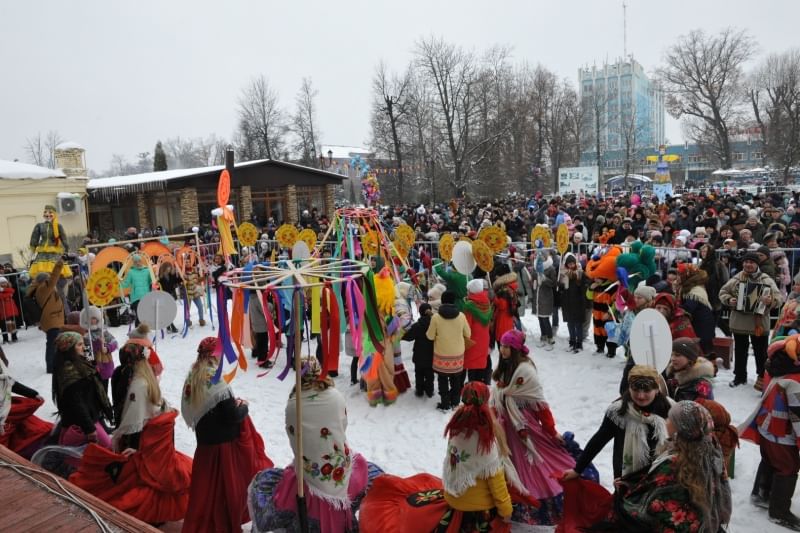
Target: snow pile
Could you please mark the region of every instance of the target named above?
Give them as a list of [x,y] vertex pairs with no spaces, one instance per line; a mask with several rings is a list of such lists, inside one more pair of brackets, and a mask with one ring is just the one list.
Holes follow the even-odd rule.
[[0,160],[0,179],[36,179],[59,178],[66,178],[66,175],[59,169],[52,169],[35,165],[5,160]]
[[[351,386],[349,377],[350,357],[342,354],[336,384],[347,400],[349,418],[348,437],[351,447],[393,474],[406,476],[425,471],[440,476],[446,443],[442,435],[448,416],[435,410],[436,398],[416,398],[412,390],[402,394],[394,406],[370,408],[357,386]],[[522,320],[529,331],[528,342],[556,421],[559,432],[572,431],[583,446],[600,425],[605,408],[618,396],[618,386],[624,364],[622,356],[609,360],[605,356],[592,354],[593,346],[589,341],[581,354],[568,354],[566,325],[561,324],[555,350],[548,352],[535,348],[539,325],[536,318],[529,315]],[[292,373],[282,382],[276,379],[286,361],[282,350],[276,367],[267,377],[257,378],[260,369],[254,366],[246,372],[239,372],[232,384],[235,394],[249,401],[251,415],[266,444],[267,453],[277,466],[288,465],[293,458],[284,427],[284,410],[289,391],[294,382]],[[36,389],[47,402],[36,414],[52,420],[54,409],[51,398],[51,378],[44,373],[44,334],[37,330],[20,331],[20,343],[4,346],[10,365],[11,374],[20,382]],[[759,458],[759,449],[745,441],[736,452],[735,479],[731,480],[733,492],[733,515],[730,531],[776,531],[776,526],[768,522],[765,510],[754,508],[748,500]],[[202,337],[215,335],[210,326],[200,327],[192,308],[194,325],[186,339],[175,336],[159,337],[157,348],[166,369],[161,382],[164,397],[174,406],[179,406],[183,381],[196,355],[196,348]],[[715,396],[731,413],[734,425],[740,423],[756,405],[759,395],[751,386],[731,389],[726,385],[732,378],[732,371],[722,370],[715,380]],[[176,448],[192,456],[196,446],[195,436],[179,417],[175,433]],[[612,488],[612,446],[610,442],[594,462],[600,472],[602,485]],[[407,370],[412,377],[411,343],[403,342],[403,356]],[[111,329],[114,336],[122,343],[127,336],[128,326]],[[751,356],[750,367],[751,385],[755,375],[754,364]],[[303,353],[313,352],[314,345],[304,344]]]

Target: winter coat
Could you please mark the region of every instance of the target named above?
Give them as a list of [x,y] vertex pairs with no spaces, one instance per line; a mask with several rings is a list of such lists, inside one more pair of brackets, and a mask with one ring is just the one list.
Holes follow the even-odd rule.
[[467,280],[466,276],[454,270],[447,271],[441,263],[434,268],[436,273],[445,283],[448,291],[450,291],[454,293],[456,297],[456,306],[460,311],[463,304],[463,299],[467,294],[467,287],[466,289]]
[[0,288],[0,319],[4,320],[11,319],[19,315],[19,311],[14,298],[15,290],[11,287],[4,288]]
[[165,276],[163,275],[159,277],[159,281],[162,291],[167,293],[174,298],[176,298],[176,289],[181,286],[182,280],[180,276],[173,272]]
[[664,373],[670,396],[675,402],[686,400],[695,402],[698,398],[714,400],[712,380],[714,376],[714,367],[712,363],[703,357],[698,357],[694,364],[684,370],[677,372],[674,371],[670,363]]
[[145,266],[139,267],[133,266],[128,272],[124,280],[120,286],[122,289],[131,288],[130,299],[130,303],[135,303],[151,291],[151,284],[152,282],[150,269]]
[[696,286],[691,288],[688,292],[681,294],[680,306],[690,317],[693,330],[700,339],[705,348],[711,344],[715,336],[716,323],[713,311],[711,307],[705,287],[701,286]]
[[202,281],[197,273],[198,272],[187,272],[184,277],[184,285],[189,299],[203,298],[204,292]]
[[93,380],[98,378],[86,377],[75,382],[65,389],[58,397],[58,408],[61,419],[60,423],[63,428],[68,428],[73,425],[77,426],[86,434],[95,431],[95,425],[103,416],[103,407],[98,396],[97,387]]
[[730,305],[731,298],[738,298],[739,285],[748,281],[768,285],[772,299],[769,308],[779,308],[782,303],[782,297],[773,279],[759,270],[758,270],[750,276],[743,271],[732,277],[720,290],[719,297],[722,305],[730,307],[730,328],[734,333],[754,335],[768,335],[770,328],[770,320],[768,308],[763,314],[756,314],[744,313],[736,310],[736,305]]
[[713,310],[717,311],[722,308],[719,297],[719,292],[722,286],[729,280],[730,276],[728,269],[716,258],[702,262],[700,268],[708,273],[708,279],[706,285],[708,299]]
[[567,267],[562,267],[559,274],[559,289],[561,292],[561,304],[562,314],[564,321],[573,323],[578,322],[583,323],[585,317],[586,301],[585,294],[588,287],[588,279],[579,266],[575,271],[570,271]]
[[[474,344],[467,348],[464,355],[464,368],[468,370],[477,369],[485,369],[487,365],[487,357],[489,353],[490,337],[490,328],[492,317],[492,307],[486,290],[482,292],[468,295],[463,310],[465,316],[471,332],[471,340]],[[484,319],[470,311],[472,306],[476,306],[484,314]]]
[[414,341],[412,360],[416,369],[431,369],[433,365],[433,351],[434,343],[428,338],[426,334],[430,326],[432,315],[422,315],[419,320],[410,326],[403,336],[403,341]]
[[[255,333],[264,333],[268,332],[268,325],[266,317],[264,313],[261,299],[258,293],[254,291],[250,295],[248,305],[248,313],[251,329]],[[272,304],[269,302],[268,312],[272,314]]]
[[458,373],[463,370],[465,346],[465,339],[471,338],[471,331],[466,318],[453,304],[442,304],[437,314],[433,315],[430,325],[426,333],[428,339],[434,341],[434,356],[433,367],[435,371],[442,373]]
[[516,278],[516,274],[510,273],[501,276],[496,279],[493,284],[495,295],[493,302],[494,307],[493,324],[493,333],[495,341],[500,339],[504,333],[515,328],[515,320],[518,316],[518,309],[519,303],[517,295]]
[[28,290],[28,294],[33,296],[42,311],[39,327],[42,331],[46,331],[56,328],[60,329],[65,325],[64,304],[60,294],[56,287],[62,273],[63,261],[59,260],[56,264],[47,281],[40,283],[31,285]]
[[238,405],[233,397],[229,397],[223,400],[201,417],[196,426],[196,436],[198,445],[215,445],[233,441],[240,437],[241,425],[248,413],[248,405],[243,403]]
[[534,279],[532,299],[532,313],[540,317],[550,317],[553,312],[557,278],[556,272],[553,266],[553,260],[550,258],[535,265],[536,271],[531,274]]

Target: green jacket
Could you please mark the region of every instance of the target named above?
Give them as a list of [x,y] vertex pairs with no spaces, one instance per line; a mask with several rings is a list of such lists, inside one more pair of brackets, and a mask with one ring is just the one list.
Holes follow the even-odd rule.
[[130,299],[131,303],[135,303],[151,291],[151,284],[152,282],[150,270],[146,267],[132,267],[128,272],[121,286],[122,289],[131,288]]
[[447,290],[453,292],[456,298],[455,304],[459,311],[463,310],[464,299],[467,295],[467,277],[455,270],[446,271],[445,266],[441,263],[433,267],[437,275],[444,280]]

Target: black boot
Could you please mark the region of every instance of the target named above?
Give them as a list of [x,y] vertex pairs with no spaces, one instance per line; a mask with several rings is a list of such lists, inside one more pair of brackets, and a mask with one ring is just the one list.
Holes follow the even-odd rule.
[[754,482],[754,485],[751,494],[751,503],[758,507],[766,509],[769,509],[770,494],[772,485],[773,473],[772,467],[763,458],[759,465]]
[[790,509],[791,501],[798,478],[797,474],[789,476],[773,474],[772,488],[769,501],[769,520],[772,522],[794,531],[800,531],[800,518],[792,514]]
[[442,397],[441,396],[441,401],[436,405],[437,410],[444,412],[446,412],[450,410],[450,403],[448,398]]

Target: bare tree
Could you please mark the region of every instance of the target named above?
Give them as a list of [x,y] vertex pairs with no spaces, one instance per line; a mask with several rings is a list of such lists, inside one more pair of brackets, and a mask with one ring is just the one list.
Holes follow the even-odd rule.
[[313,166],[317,165],[316,156],[316,147],[320,132],[315,128],[317,121],[315,100],[319,92],[313,86],[311,78],[303,78],[302,83],[295,100],[296,109],[292,119],[291,129],[297,138],[293,148],[298,155],[301,163],[307,166]]
[[404,199],[404,186],[403,151],[400,134],[401,121],[405,120],[407,112],[407,94],[410,81],[410,74],[408,70],[401,75],[387,73],[386,64],[382,60],[376,68],[373,78],[373,114],[384,117],[390,135],[397,176],[397,189],[399,198]]
[[546,126],[544,132],[550,159],[551,176],[553,180],[554,191],[558,191],[558,182],[559,168],[579,163],[580,152],[573,153],[573,147],[578,145],[577,131],[574,127],[574,118],[578,111],[578,97],[573,87],[566,80],[552,85],[552,93],[551,104],[545,116]]
[[800,49],[795,48],[780,54],[773,54],[765,58],[753,72],[747,92],[751,103],[756,121],[760,127],[763,146],[762,158],[765,165],[768,160],[780,169],[785,183],[789,180],[791,167],[800,163]]
[[624,156],[624,185],[627,190],[629,183],[628,177],[631,173],[632,166],[641,159],[641,151],[647,139],[648,127],[647,122],[643,121],[639,111],[634,102],[630,111],[625,111],[621,114],[620,121],[620,135]]
[[58,132],[54,130],[51,130],[43,137],[40,131],[33,137],[26,139],[26,144],[25,148],[29,161],[36,165],[49,168],[56,168],[55,153],[55,148],[64,141]]
[[243,89],[239,101],[239,128],[237,133],[240,155],[244,155],[247,159],[262,158],[272,159],[280,156],[283,152],[284,140],[287,129],[284,113],[279,105],[277,92],[270,86],[266,78],[262,75],[252,79],[250,84]]
[[723,168],[730,168],[732,164],[730,133],[740,118],[741,107],[743,102],[742,81],[743,75],[742,66],[755,52],[755,42],[746,32],[728,28],[713,36],[708,36],[701,30],[695,30],[680,38],[666,53],[664,59],[666,65],[657,71],[667,97],[666,101],[668,112],[675,118],[688,117],[689,130],[696,142],[710,145],[711,152]]

